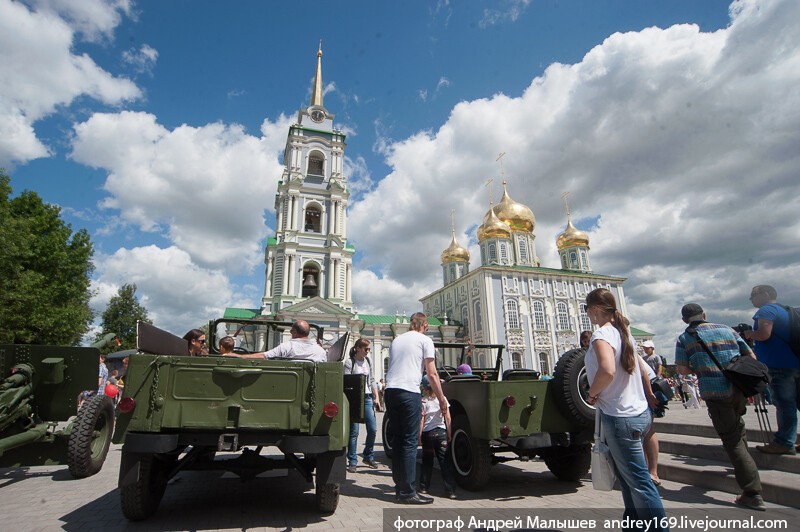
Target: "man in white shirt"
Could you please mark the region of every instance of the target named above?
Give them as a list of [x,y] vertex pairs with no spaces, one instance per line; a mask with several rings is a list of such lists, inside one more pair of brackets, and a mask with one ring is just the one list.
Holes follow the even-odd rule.
[[412,315],[409,331],[395,338],[390,347],[389,361],[384,398],[392,430],[393,440],[391,444],[394,454],[392,462],[392,474],[395,485],[397,502],[404,504],[428,504],[432,502],[431,498],[419,496],[416,491],[416,456],[420,433],[421,409],[421,395],[420,386],[424,369],[427,375],[432,389],[443,411],[447,409],[447,401],[442,391],[441,385],[435,365],[435,353],[433,341],[424,334],[428,328],[428,319],[424,313],[419,312]]
[[291,336],[290,340],[282,343],[270,351],[264,352],[244,354],[226,353],[225,356],[233,356],[242,358],[265,359],[285,359],[306,360],[314,362],[327,362],[327,355],[324,349],[313,340],[308,338],[310,330],[309,324],[303,320],[297,320],[293,324],[290,330]]

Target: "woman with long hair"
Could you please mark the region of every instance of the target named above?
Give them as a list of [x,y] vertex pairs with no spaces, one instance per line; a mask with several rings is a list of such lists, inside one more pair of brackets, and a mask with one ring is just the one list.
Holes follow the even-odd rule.
[[590,384],[588,403],[596,405],[601,425],[601,432],[611,452],[622,492],[625,509],[623,517],[647,521],[651,531],[667,531],[662,519],[666,516],[660,496],[650,476],[643,448],[643,437],[648,434],[652,421],[647,398],[655,400],[648,381],[641,376],[646,373],[643,360],[635,354],[635,343],[631,335],[626,319],[618,309],[614,295],[607,289],[599,288],[589,293],[586,298],[587,312],[592,323],[600,327],[592,334],[585,360],[586,369]]
[[[344,374],[366,374],[364,415],[367,432],[363,456],[363,464],[372,469],[376,469],[378,466],[374,459],[374,446],[377,430],[377,422],[374,408],[382,409],[380,397],[369,357],[370,345],[366,339],[361,338],[355,342],[350,351],[350,355],[344,366]],[[350,436],[348,448],[348,472],[355,473],[357,469],[357,445],[359,433],[359,423],[352,422],[350,426]]]
[[187,341],[188,347],[188,354],[191,356],[199,356],[207,354],[208,350],[206,344],[206,335],[201,329],[192,329],[183,336],[183,339]]

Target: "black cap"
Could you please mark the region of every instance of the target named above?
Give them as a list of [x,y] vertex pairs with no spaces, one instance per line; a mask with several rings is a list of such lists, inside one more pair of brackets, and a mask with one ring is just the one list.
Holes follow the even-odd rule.
[[702,319],[702,315],[704,312],[703,308],[698,304],[694,303],[690,303],[683,306],[681,310],[682,319],[687,324],[693,321],[697,321]]

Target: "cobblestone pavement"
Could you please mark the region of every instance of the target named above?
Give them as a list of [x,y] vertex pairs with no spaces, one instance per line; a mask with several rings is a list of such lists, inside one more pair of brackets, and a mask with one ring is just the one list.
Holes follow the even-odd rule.
[[[233,475],[216,472],[188,472],[180,474],[170,482],[158,512],[145,523],[129,523],[121,513],[117,480],[121,446],[113,446],[102,471],[92,478],[73,480],[64,466],[17,469],[0,469],[0,529],[4,531],[59,530],[79,531],[110,530],[291,530],[305,528],[320,530],[337,529],[367,531],[383,530],[383,508],[397,510],[388,462],[382,452],[379,435],[376,456],[381,468],[373,470],[360,466],[357,474],[350,474],[342,487],[342,494],[337,512],[330,516],[320,516],[315,510],[313,489],[296,474],[268,477],[263,476],[244,483]],[[601,512],[622,517],[622,498],[618,491],[609,493],[593,491],[590,481],[571,483],[557,481],[542,463],[537,460],[528,462],[514,461],[493,466],[489,488],[479,493],[459,491],[459,500],[445,499],[438,471],[435,471],[431,493],[437,500],[425,509],[432,517],[449,508],[471,511],[486,509],[520,509],[517,513],[560,508],[559,515],[572,518],[586,518],[597,508],[619,509]],[[660,490],[668,513],[688,508],[706,511],[713,515],[730,514],[733,509],[731,494],[665,481]],[[755,514],[757,518],[786,519],[796,530],[800,529],[800,510],[768,504],[769,512]],[[668,414],[675,421],[684,418],[704,423],[699,411],[687,413],[679,406]]]

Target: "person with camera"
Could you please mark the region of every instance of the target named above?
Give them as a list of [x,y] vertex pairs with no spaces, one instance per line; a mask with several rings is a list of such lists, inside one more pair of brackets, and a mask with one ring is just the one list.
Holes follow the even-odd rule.
[[761,493],[762,489],[758,469],[747,448],[745,423],[743,417],[746,411],[747,400],[742,392],[732,384],[710,357],[702,343],[711,351],[723,368],[734,358],[741,355],[756,358],[746,342],[728,326],[707,322],[705,313],[700,305],[690,302],[681,308],[682,320],[690,327],[678,337],[675,350],[676,372],[685,376],[693,372],[697,374],[699,386],[705,399],[709,415],[733,466],[736,481],[742,491],[733,501],[738,505],[761,511],[766,510]]
[[781,305],[777,303],[777,290],[769,285],[757,285],[751,289],[750,301],[758,310],[753,317],[754,321],[753,330],[744,332],[745,338],[754,340],[755,351],[758,359],[768,367],[771,380],[771,399],[777,410],[777,429],[772,442],[766,445],[755,446],[761,453],[795,455],[798,424],[798,408],[800,408],[800,359],[794,354],[789,343],[790,332],[788,311]]

